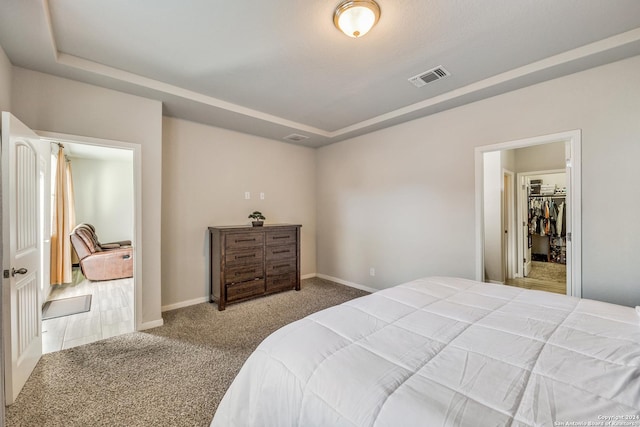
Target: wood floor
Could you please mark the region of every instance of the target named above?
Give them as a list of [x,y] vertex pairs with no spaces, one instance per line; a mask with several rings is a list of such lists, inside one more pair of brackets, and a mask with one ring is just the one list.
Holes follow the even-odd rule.
[[49,353],[93,342],[118,335],[135,331],[134,308],[134,284],[132,278],[109,281],[92,282],[84,278],[79,270],[74,269],[74,278],[73,283],[59,286],[52,291],[48,300],[91,294],[92,298],[91,310],[88,312],[46,320],[42,321],[43,353]]
[[562,294],[566,294],[566,265],[548,262],[532,261],[530,271],[528,277],[507,279],[504,284],[523,288],[538,290]]
[[566,283],[562,283],[542,280],[538,279],[530,278],[512,278],[505,281],[506,285],[529,289],[546,291],[561,294],[566,294]]

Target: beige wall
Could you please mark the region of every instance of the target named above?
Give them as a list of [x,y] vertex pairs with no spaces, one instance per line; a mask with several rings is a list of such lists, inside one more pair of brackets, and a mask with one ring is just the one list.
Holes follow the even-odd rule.
[[[164,117],[163,122],[163,175],[162,270],[163,280],[162,307],[170,308],[188,301],[208,299],[209,285],[208,235],[207,226],[249,224],[248,214],[255,210],[261,211],[267,218],[266,223],[302,223],[301,267],[303,275],[316,273],[316,191],[315,150],[177,119]],[[251,192],[251,200],[244,200],[245,191]],[[259,192],[265,192],[265,199],[260,201]]]
[[0,47],[0,111],[10,111],[11,101],[12,68],[13,68],[10,62],[1,46]]
[[515,167],[514,172],[518,173],[536,171],[540,171],[561,169],[564,170],[566,166],[565,161],[566,157],[565,152],[565,142],[556,142],[530,147],[522,148],[514,150],[508,150],[515,153]]
[[107,139],[138,144],[142,147],[142,248],[137,249],[137,263],[142,266],[143,281],[142,286],[142,326],[157,324],[161,321],[160,303],[162,278],[160,273],[161,231],[162,103],[155,101],[20,68],[13,67],[12,113],[32,129],[37,130]]
[[134,240],[134,196],[133,161],[101,159],[71,158],[72,172],[74,184],[76,223],[88,222],[94,226],[100,241],[104,243],[125,240]]
[[[640,56],[512,92],[322,148],[318,150],[318,273],[377,288],[384,288],[419,276],[448,274],[473,278],[475,262],[475,196],[474,147],[582,128],[583,296],[628,305],[640,305],[640,270],[635,267],[637,255],[640,251],[640,222],[636,218],[640,208],[637,166],[640,155],[640,72]],[[368,276],[369,267],[376,267],[376,277]]]

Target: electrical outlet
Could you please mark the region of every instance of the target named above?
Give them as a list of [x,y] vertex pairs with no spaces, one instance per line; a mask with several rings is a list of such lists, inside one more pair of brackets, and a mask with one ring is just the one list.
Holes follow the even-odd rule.
[[370,276],[375,276],[375,268],[371,267],[369,272]]
[[249,200],[251,197],[251,196],[250,192],[245,192],[244,195],[245,200]]

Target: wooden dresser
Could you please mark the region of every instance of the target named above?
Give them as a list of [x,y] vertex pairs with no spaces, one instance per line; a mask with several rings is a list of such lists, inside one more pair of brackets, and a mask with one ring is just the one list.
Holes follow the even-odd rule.
[[227,304],[233,303],[280,291],[295,289],[300,290],[300,225],[265,225],[261,227],[239,226],[209,227],[210,241],[210,302],[217,302],[219,310],[224,310]]

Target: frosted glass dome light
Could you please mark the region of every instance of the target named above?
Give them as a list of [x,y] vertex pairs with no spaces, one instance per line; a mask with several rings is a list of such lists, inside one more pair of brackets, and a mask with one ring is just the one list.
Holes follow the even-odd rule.
[[334,24],[349,37],[357,38],[366,34],[378,22],[380,15],[380,9],[377,3],[372,0],[350,0],[341,2],[337,7],[334,14]]

